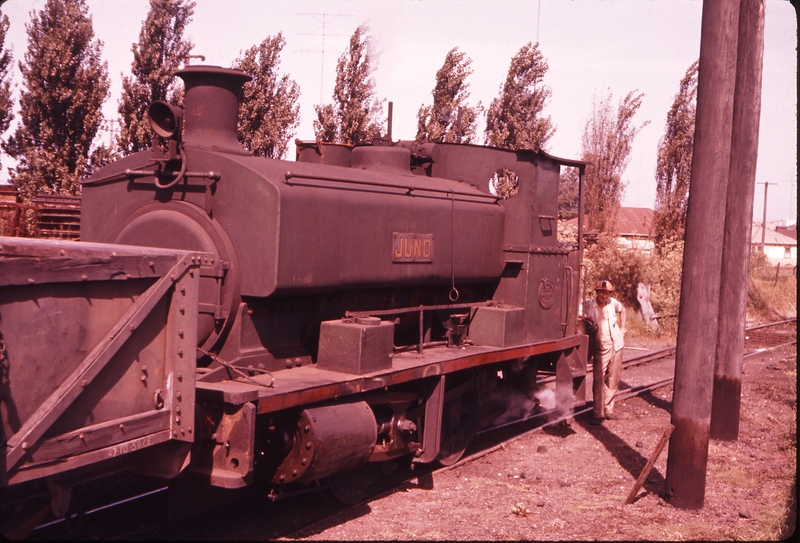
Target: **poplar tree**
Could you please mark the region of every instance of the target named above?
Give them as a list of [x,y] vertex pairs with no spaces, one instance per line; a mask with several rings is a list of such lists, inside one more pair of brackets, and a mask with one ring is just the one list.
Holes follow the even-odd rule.
[[548,65],[537,45],[529,42],[512,58],[506,80],[500,89],[500,96],[492,100],[487,115],[487,123],[485,135],[487,145],[501,148],[538,150],[543,148],[555,132],[550,117],[544,117],[542,113],[545,106],[552,93],[551,89],[543,84],[544,77],[548,69]]
[[182,36],[194,12],[195,2],[190,0],[150,0],[150,8],[141,28],[138,42],[132,45],[133,59],[130,76],[123,77],[123,91],[118,108],[121,126],[117,142],[118,151],[125,155],[145,150],[152,145],[153,134],[147,116],[147,110],[151,103],[157,100],[167,101],[177,106],[182,100],[182,88],[176,81],[174,74],[188,60],[193,44]]
[[475,107],[466,106],[466,101],[469,95],[466,79],[473,71],[470,67],[472,60],[455,47],[446,54],[444,63],[436,74],[436,83],[432,92],[433,100],[432,105],[422,105],[418,112],[418,127],[416,138],[434,142],[463,143],[473,143],[476,133],[477,118],[482,109],[480,103]]
[[259,45],[251,47],[234,63],[234,67],[249,74],[253,79],[243,85],[243,99],[239,111],[237,131],[240,142],[255,155],[273,158],[284,158],[288,148],[288,144],[299,123],[299,102],[300,90],[298,84],[286,74],[279,76],[280,54],[286,43],[281,33],[265,39]]
[[665,131],[659,144],[656,171],[657,190],[656,197],[656,207],[653,220],[653,224],[657,247],[662,247],[664,244],[683,239],[685,229],[692,158],[696,111],[697,80],[699,61],[695,61],[689,68],[680,82],[679,90],[667,115]]
[[368,29],[365,25],[360,25],[351,36],[348,49],[339,57],[336,70],[336,80],[333,96],[333,103],[314,106],[318,118],[313,122],[316,138],[322,141],[356,145],[369,143],[375,134],[382,130],[382,103],[375,95],[375,82],[371,76],[374,70],[374,59]]
[[562,167],[559,179],[558,206],[558,218],[562,220],[568,220],[578,216],[580,180],[579,169],[576,167]]
[[[5,41],[9,27],[9,19],[4,13],[0,18],[0,134],[4,133],[9,127],[14,117],[13,112],[13,103],[11,95],[11,84],[9,76],[9,71],[12,64],[12,57],[11,52],[5,47]],[[0,162],[0,169],[2,165]]]
[[102,121],[101,107],[110,92],[106,61],[101,61],[101,42],[95,39],[91,20],[84,0],[47,0],[43,9],[37,13],[31,12],[31,22],[27,24],[28,44],[24,59],[19,65],[22,75],[23,89],[20,94],[20,123],[15,132],[2,147],[17,160],[17,166],[10,170],[11,178],[18,186],[24,202],[30,202],[37,194],[49,193],[78,195],[79,181],[87,172],[91,147]]
[[633,140],[638,133],[649,121],[637,126],[632,121],[641,104],[644,94],[633,91],[627,94],[619,103],[616,109],[611,105],[613,94],[609,91],[608,95],[599,101],[595,98],[592,112],[585,126],[582,139],[582,160],[589,162],[585,178],[586,191],[585,210],[589,217],[590,227],[600,232],[610,232],[614,227],[624,190],[622,175],[629,162]]

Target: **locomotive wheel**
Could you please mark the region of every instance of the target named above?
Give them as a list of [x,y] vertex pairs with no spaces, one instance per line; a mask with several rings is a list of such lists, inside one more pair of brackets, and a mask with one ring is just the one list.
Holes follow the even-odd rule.
[[473,435],[473,419],[471,415],[470,394],[464,394],[448,402],[443,407],[442,426],[440,444],[440,450],[437,460],[442,466],[449,466],[457,462],[463,455]]
[[340,473],[330,477],[327,491],[323,494],[328,498],[345,505],[353,505],[362,502],[370,496],[377,482],[381,476],[382,463],[377,462],[375,463],[368,463],[355,469],[346,472]]
[[0,533],[5,538],[12,540],[18,540],[25,539],[33,530],[47,515],[50,510],[50,503],[48,498],[37,497],[29,499],[23,502],[3,508],[4,517],[0,527]]

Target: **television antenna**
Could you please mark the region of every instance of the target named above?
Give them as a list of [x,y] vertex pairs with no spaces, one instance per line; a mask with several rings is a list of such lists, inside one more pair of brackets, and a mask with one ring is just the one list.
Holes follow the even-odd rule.
[[99,127],[99,131],[106,132],[108,136],[108,140],[109,148],[113,148],[115,136],[119,134],[121,129],[120,126],[121,122],[117,119],[104,119]]
[[301,13],[297,15],[310,17],[319,23],[319,26],[309,33],[301,33],[298,35],[304,35],[321,36],[321,43],[313,48],[299,51],[305,53],[321,53],[320,92],[320,104],[323,104],[323,92],[325,57],[325,53],[340,53],[340,50],[326,49],[326,36],[333,36],[340,37],[345,35],[330,31],[329,26],[330,22],[338,18],[345,17],[353,17],[353,15],[345,14],[313,13]]

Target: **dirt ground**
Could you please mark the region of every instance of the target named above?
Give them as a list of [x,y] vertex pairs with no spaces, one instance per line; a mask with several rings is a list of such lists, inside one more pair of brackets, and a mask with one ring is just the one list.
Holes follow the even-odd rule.
[[594,427],[585,416],[577,416],[571,424],[529,434],[480,459],[412,481],[402,489],[385,495],[297,534],[292,539],[327,540],[778,540],[792,536],[796,526],[796,405],[797,397],[796,346],[748,357],[744,362],[742,410],[738,442],[710,441],[704,508],[697,510],[679,510],[663,500],[668,448],[664,449],[632,505],[624,503],[670,421],[672,386],[619,403],[616,410],[620,418]]

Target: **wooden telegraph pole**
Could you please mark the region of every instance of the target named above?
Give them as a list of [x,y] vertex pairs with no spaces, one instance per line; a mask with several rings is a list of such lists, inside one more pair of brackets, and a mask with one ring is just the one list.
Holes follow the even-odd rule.
[[759,246],[759,250],[763,253],[765,252],[765,237],[767,226],[767,205],[768,185],[776,185],[777,183],[762,182],[757,184],[763,184],[764,186],[763,216],[762,220],[762,224],[761,241]]
[[698,509],[703,507],[707,464],[719,302],[724,218],[730,160],[734,87],[736,66],[739,0],[703,0],[696,120],[685,241],[671,423],[676,427],[670,441],[666,477],[667,492],[671,505],[686,509]]
[[[743,361],[751,237],[761,101],[765,0],[741,0],[738,33],[738,46],[729,183],[727,194],[721,282],[719,321],[714,378],[710,434],[713,439],[738,440],[741,394],[741,381]],[[766,208],[766,186],[765,182],[765,212]]]

